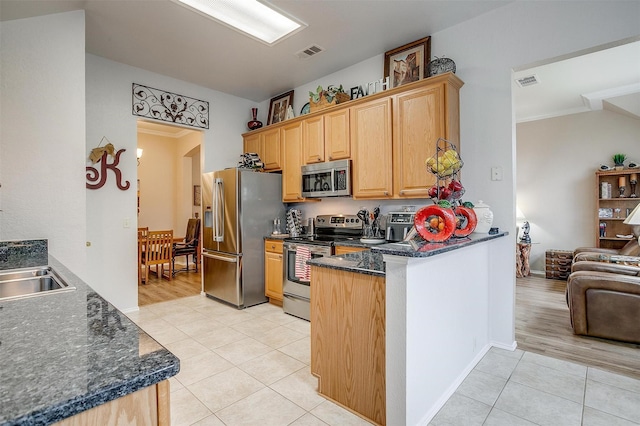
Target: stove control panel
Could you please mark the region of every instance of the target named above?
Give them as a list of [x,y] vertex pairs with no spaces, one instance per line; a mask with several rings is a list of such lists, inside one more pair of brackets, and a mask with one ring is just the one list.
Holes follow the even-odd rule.
[[335,228],[358,229],[362,229],[362,223],[360,219],[355,215],[345,215],[340,214],[336,215],[318,215],[315,220],[316,229],[321,228]]

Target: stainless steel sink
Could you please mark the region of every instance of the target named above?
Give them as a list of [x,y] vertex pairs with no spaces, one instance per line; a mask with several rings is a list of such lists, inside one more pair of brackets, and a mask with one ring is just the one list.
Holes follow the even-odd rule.
[[63,279],[50,267],[37,267],[33,268],[28,268],[0,271],[0,300],[5,300],[22,298],[48,294],[53,294],[61,292],[75,290],[75,287],[71,286]]

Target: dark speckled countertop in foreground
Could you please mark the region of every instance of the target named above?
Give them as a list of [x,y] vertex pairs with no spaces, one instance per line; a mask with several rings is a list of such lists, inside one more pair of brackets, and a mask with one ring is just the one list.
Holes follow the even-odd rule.
[[86,284],[53,258],[49,257],[49,265],[71,285],[76,286],[76,290],[21,299],[0,301],[0,425],[47,425],[162,381],[179,373],[179,359],[141,330],[123,314],[107,302]]
[[484,234],[473,234],[465,238],[455,238],[443,243],[429,243],[423,242],[418,244],[402,243],[392,243],[370,246],[370,250],[328,257],[321,257],[307,261],[309,265],[379,276],[385,276],[385,264],[383,260],[383,254],[407,257],[420,258],[433,256],[479,243],[506,236],[509,232],[503,232],[494,235]]

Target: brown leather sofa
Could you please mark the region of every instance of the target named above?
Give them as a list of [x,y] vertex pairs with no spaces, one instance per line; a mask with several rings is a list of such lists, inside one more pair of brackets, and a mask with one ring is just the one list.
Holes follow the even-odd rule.
[[639,246],[638,241],[635,237],[631,240],[620,249],[614,249],[594,247],[580,247],[574,250],[574,256],[578,254],[587,252],[594,253],[613,254],[627,256],[640,256],[640,244]]
[[566,293],[572,325],[575,334],[591,336],[640,344],[640,273],[639,258],[624,256],[608,255],[602,252],[600,260],[583,260],[593,257],[595,253],[584,252],[576,254],[572,268],[572,272],[568,279]]

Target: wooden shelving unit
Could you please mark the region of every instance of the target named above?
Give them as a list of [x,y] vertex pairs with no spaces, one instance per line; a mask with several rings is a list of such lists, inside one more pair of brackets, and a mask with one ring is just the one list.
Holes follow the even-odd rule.
[[[625,169],[623,170],[600,171],[596,172],[596,194],[597,204],[595,213],[598,229],[596,229],[596,247],[613,248],[618,249],[625,245],[631,238],[625,238],[617,237],[617,235],[632,235],[632,227],[623,223],[627,216],[640,201],[639,197],[631,197],[632,194],[630,180],[632,175],[637,179],[640,174],[640,169]],[[611,184],[611,193],[609,199],[603,192],[603,183]],[[619,186],[624,181],[625,190],[622,197],[620,197]],[[640,185],[636,185],[635,194],[640,196]],[[601,232],[601,224],[605,224],[603,236]]]

